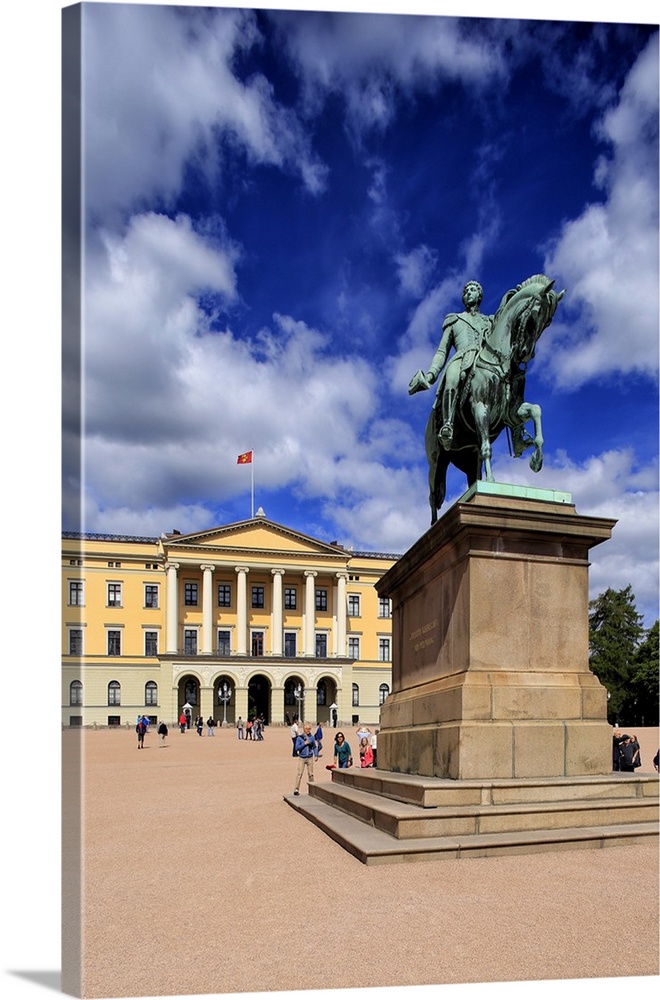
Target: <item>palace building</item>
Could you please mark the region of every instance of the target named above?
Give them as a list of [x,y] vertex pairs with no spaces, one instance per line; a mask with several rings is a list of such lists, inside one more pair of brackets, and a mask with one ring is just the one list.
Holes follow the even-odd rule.
[[234,726],[236,719],[262,715],[268,724],[281,724],[298,715],[306,721],[332,724],[335,711],[338,724],[375,723],[391,685],[391,607],[388,599],[379,598],[374,585],[396,560],[397,555],[349,550],[335,543],[328,544],[266,519],[261,509],[248,520],[185,535],[175,532],[155,537],[63,532],[63,649],[62,726],[120,726],[134,724],[139,712],[156,722],[176,723],[182,712]]

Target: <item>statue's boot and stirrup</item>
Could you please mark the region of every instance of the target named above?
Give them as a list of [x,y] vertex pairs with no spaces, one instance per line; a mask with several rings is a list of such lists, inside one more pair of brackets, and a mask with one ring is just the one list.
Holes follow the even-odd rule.
[[449,388],[444,391],[442,402],[442,414],[443,424],[440,431],[440,439],[441,443],[446,450],[450,449],[453,437],[453,427],[457,395],[457,389],[453,388]]

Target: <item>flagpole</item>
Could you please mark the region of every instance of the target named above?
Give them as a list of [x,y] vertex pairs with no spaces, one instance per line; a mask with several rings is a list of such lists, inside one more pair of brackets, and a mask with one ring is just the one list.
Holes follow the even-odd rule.
[[254,449],[252,449],[251,474],[251,518],[254,519]]

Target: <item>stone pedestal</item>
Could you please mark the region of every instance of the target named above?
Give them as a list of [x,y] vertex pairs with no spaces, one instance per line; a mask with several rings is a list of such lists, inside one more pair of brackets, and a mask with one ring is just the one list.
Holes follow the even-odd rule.
[[378,749],[379,769],[451,779],[537,778],[605,775],[611,772],[612,732],[606,718],[606,692],[588,666],[588,550],[610,538],[615,520],[580,516],[566,494],[495,484],[476,483],[378,582],[378,594],[393,599],[393,689],[382,708]]

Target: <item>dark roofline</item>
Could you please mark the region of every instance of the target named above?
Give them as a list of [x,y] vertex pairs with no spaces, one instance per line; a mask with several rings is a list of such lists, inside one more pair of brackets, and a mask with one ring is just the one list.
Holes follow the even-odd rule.
[[69,531],[62,531],[62,537],[67,539],[90,540],[117,541],[147,543],[156,544],[160,540],[156,537],[144,536],[132,536],[128,535]]
[[356,551],[346,550],[348,555],[363,558],[379,558],[397,560],[401,558],[401,554],[388,553],[372,551]]

